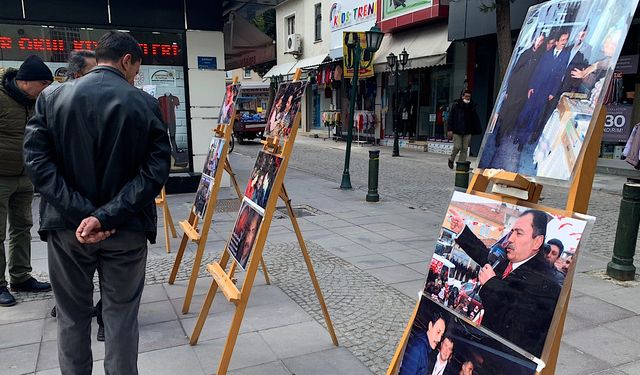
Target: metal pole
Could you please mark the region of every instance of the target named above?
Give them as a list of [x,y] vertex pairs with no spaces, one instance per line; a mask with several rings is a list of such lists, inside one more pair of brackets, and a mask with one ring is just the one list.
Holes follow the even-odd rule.
[[378,185],[379,163],[379,158],[380,150],[369,150],[369,163],[368,186],[368,192],[366,196],[366,202],[379,202]]
[[351,181],[350,180],[349,167],[351,148],[353,133],[355,106],[360,65],[361,53],[361,48],[359,39],[355,42],[354,55],[353,73],[352,84],[352,88],[350,98],[350,108],[349,112],[346,147],[344,168],[340,188],[343,189],[352,189]]
[[612,259],[607,266],[607,275],[622,281],[634,280],[636,268],[633,264],[638,233],[640,222],[640,184],[625,183],[623,189],[623,197],[621,202]]
[[398,114],[399,107],[398,102],[399,102],[398,98],[399,92],[399,77],[398,66],[400,63],[399,59],[395,65],[395,96],[393,113],[394,135],[394,139],[392,155],[394,157],[399,157],[399,139],[398,128],[399,112]]

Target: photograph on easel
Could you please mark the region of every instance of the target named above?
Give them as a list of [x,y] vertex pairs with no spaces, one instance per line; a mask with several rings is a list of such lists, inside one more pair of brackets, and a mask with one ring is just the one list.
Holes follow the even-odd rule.
[[231,121],[235,107],[240,88],[240,84],[227,84],[226,89],[225,96],[220,111],[218,124],[229,124]]
[[281,163],[282,158],[275,155],[260,151],[256,160],[255,165],[250,175],[244,195],[263,209],[265,208]]
[[225,140],[221,138],[216,137],[212,137],[210,144],[209,150],[204,165],[202,174],[213,178],[215,175],[223,148],[224,148]]
[[418,309],[401,358],[398,375],[414,375],[423,374],[452,375],[456,374],[471,375],[533,375],[544,367],[541,361],[501,342],[483,329],[471,324],[457,313],[450,309],[442,306],[428,298],[421,296]]
[[273,104],[270,112],[265,130],[265,135],[268,136],[287,139],[290,133],[296,116],[301,108],[301,101],[307,85],[307,81],[293,81],[295,82],[282,83],[277,90]]
[[484,327],[537,357],[541,356],[563,285],[579,247],[585,240],[585,231],[588,222],[595,219],[578,219],[459,192],[454,192],[431,260],[423,293],[426,297],[454,310],[469,321]]
[[596,123],[601,106],[619,100],[614,96],[622,94],[613,88],[612,76],[639,0],[552,0],[530,8],[524,22],[487,127],[477,167],[485,169],[500,169],[525,175],[566,180],[571,180],[576,165],[583,153]]
[[255,242],[264,214],[264,210],[245,197],[242,202],[237,218],[232,231],[231,238],[228,245],[228,250],[242,270],[246,270],[246,266]]
[[196,194],[194,205],[193,205],[195,213],[202,219],[208,205],[214,183],[214,179],[211,177],[204,174],[201,177],[199,185],[197,189]]

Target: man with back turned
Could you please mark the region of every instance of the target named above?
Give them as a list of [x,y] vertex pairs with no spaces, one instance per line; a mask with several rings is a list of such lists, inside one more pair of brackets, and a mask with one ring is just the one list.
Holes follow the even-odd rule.
[[40,235],[48,244],[49,272],[58,310],[58,357],[62,374],[84,375],[92,373],[91,324],[93,309],[93,276],[96,270],[103,275],[102,286],[103,318],[105,326],[105,353],[104,366],[106,374],[137,374],[137,359],[139,335],[137,317],[144,282],[147,248],[146,241],[155,242],[157,217],[154,200],[168,177],[170,161],[170,146],[157,101],[151,96],[133,86],[133,81],[140,67],[143,54],[137,41],[127,33],[111,31],[100,38],[96,51],[97,66],[81,79],[69,82],[41,95],[36,104],[36,113],[27,125],[24,155],[28,174],[42,197],[40,209]]

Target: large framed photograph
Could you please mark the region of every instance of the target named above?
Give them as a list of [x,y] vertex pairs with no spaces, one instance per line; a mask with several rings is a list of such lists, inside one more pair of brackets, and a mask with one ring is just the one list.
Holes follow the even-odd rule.
[[216,137],[212,137],[210,144],[208,153],[205,162],[202,173],[211,177],[214,178],[218,165],[220,159],[224,148],[225,140],[221,138]]
[[279,169],[282,159],[282,158],[275,155],[260,151],[256,160],[256,162],[248,181],[244,195],[263,209],[265,208],[273,187],[275,178]]
[[256,240],[259,229],[263,219],[264,211],[257,205],[247,198],[244,197],[235,223],[232,231],[231,238],[228,245],[228,250],[242,269],[245,270]]
[[297,114],[300,110],[302,97],[304,94],[307,83],[306,81],[294,81],[296,82],[281,83],[277,91],[275,97],[267,122],[265,129],[265,135],[287,139],[290,133]]
[[195,213],[202,219],[206,211],[214,184],[214,179],[206,174],[202,174],[198,188],[197,188],[194,206]]
[[218,124],[230,124],[234,112],[237,99],[240,89],[240,84],[228,84],[226,87],[225,96],[220,111]]
[[486,328],[529,353],[540,359],[566,277],[572,277],[571,266],[585,237],[587,226],[593,224],[594,218],[573,218],[532,208],[509,204],[478,196],[457,192],[453,194],[429,267],[423,295],[455,311],[469,321]]
[[533,375],[544,367],[543,363],[538,359],[527,354],[516,348],[502,342],[489,332],[469,322],[454,311],[435,302],[428,298],[421,296],[417,313],[413,322],[409,336],[403,351],[398,371],[398,375],[415,375],[422,374],[451,375],[455,374],[470,375]]
[[501,169],[526,175],[566,180],[570,180],[590,138],[601,106],[611,100],[609,89],[612,75],[639,0],[552,0],[530,8],[524,22],[488,125],[478,163],[479,168]]

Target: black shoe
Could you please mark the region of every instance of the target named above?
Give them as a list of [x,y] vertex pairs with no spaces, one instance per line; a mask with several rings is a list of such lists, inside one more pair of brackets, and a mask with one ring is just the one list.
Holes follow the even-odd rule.
[[98,328],[97,335],[96,337],[97,341],[104,342],[105,340],[104,327],[103,325],[99,325]]
[[57,317],[57,310],[56,306],[54,306],[51,311],[50,313],[51,317]]
[[452,160],[448,160],[448,165],[449,169],[452,169],[453,171],[454,166],[454,162]]
[[38,282],[35,278],[31,277],[23,282],[18,284],[12,283],[11,286],[11,290],[15,292],[46,292],[51,291],[51,287],[50,283],[46,282]]
[[9,307],[14,305],[17,303],[14,297],[13,296],[6,287],[0,287],[0,306],[5,307]]

